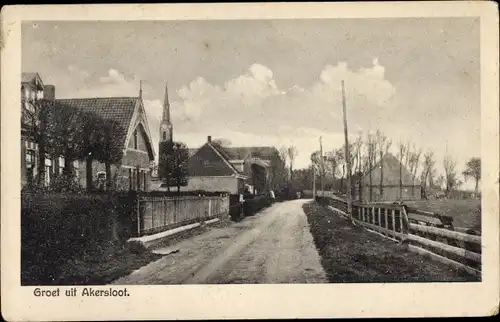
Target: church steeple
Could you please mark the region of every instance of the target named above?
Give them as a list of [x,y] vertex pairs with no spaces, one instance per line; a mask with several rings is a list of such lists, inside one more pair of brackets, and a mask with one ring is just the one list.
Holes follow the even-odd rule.
[[170,123],[170,107],[168,95],[168,84],[166,84],[165,89],[165,93],[163,107],[163,116],[162,120],[166,122]]
[[165,94],[163,106],[163,111],[162,120],[160,126],[160,141],[170,141],[172,140],[172,136],[173,134],[171,121],[170,116],[170,105],[168,95],[168,86],[166,83],[165,90]]

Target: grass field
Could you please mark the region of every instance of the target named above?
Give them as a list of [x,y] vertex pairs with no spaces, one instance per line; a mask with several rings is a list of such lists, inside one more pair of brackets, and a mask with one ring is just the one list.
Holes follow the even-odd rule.
[[479,281],[476,277],[447,265],[433,261],[429,258],[408,251],[394,242],[370,232],[359,226],[354,227],[349,222],[314,202],[304,204],[303,209],[307,216],[311,232],[317,249],[321,257],[321,262],[330,282],[335,283],[360,283],[383,282],[454,282]]
[[459,227],[471,228],[475,230],[481,231],[481,199],[457,200],[451,200],[423,200],[408,202],[404,202],[409,206],[424,210],[435,212],[452,217],[454,219],[453,224],[454,226]]

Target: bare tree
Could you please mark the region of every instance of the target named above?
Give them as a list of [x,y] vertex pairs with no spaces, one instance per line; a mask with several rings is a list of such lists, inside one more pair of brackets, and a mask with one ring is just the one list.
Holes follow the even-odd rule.
[[420,163],[420,158],[422,154],[422,150],[420,147],[418,150],[414,151],[414,163],[412,181],[412,192],[413,190],[415,185],[415,181],[419,167]]
[[452,159],[452,157],[448,155],[444,156],[443,165],[445,172],[444,180],[445,182],[445,192],[447,197],[449,197],[451,192],[462,183],[458,180],[458,178],[456,170],[456,161]]
[[384,173],[383,160],[389,149],[392,143],[392,142],[385,134],[378,130],[377,129],[376,136],[376,145],[378,152],[379,157],[379,161],[381,164],[380,170],[381,172],[379,186],[380,196],[382,199],[384,195],[383,192],[383,185]]
[[377,145],[374,137],[370,132],[367,136],[366,151],[367,149],[366,160],[366,165],[368,173],[369,179],[369,200],[372,201],[373,199],[373,184],[372,171],[375,165],[376,159]]
[[434,152],[430,150],[424,154],[424,164],[423,166],[424,168],[422,172],[421,180],[422,190],[423,190],[424,198],[427,198],[428,193],[427,188],[428,187],[432,187],[433,183],[433,178],[435,170],[434,169],[435,163],[434,156]]
[[466,165],[466,170],[462,172],[465,180],[469,178],[473,178],[475,182],[475,186],[474,195],[476,198],[478,194],[478,185],[481,178],[481,162],[480,158],[474,157],[468,161]]
[[403,192],[402,176],[402,172],[404,161],[408,148],[407,144],[405,143],[401,140],[398,144],[399,150],[398,154],[398,158],[400,163],[399,168],[399,184],[400,188],[399,195],[401,200],[403,199],[402,190]]
[[332,179],[335,181],[337,173],[338,173],[338,167],[340,163],[339,150],[335,149],[327,153],[327,160],[330,164],[331,165],[331,169]]

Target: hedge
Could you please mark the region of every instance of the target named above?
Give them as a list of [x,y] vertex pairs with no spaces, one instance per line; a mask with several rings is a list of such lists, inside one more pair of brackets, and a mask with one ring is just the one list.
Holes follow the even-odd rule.
[[245,216],[251,216],[253,215],[262,209],[271,205],[271,200],[269,196],[267,195],[256,195],[254,196],[253,196],[249,199],[245,199],[245,201],[243,204],[243,212]]
[[134,228],[137,224],[136,217],[131,215],[135,213],[136,199],[134,194],[125,193],[121,194],[73,194],[51,193],[36,194],[32,193],[21,193],[21,255],[22,281],[23,285],[35,283],[53,283],[60,274],[60,269],[63,263],[73,259],[84,258],[101,251],[108,245],[115,243],[122,243],[133,235]]
[[188,196],[213,196],[230,195],[230,193],[225,191],[216,191],[218,192],[200,190],[192,191],[183,191],[177,192],[175,188],[169,192],[167,191],[161,191],[157,190],[148,192],[139,192],[140,195],[149,196],[163,196],[167,197]]

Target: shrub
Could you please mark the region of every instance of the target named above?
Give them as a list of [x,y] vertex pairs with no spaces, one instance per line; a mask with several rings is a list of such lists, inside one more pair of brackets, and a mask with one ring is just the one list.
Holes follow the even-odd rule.
[[42,194],[34,193],[21,193],[21,251],[22,285],[33,283],[50,284],[56,282],[64,263],[74,259],[91,257],[95,254],[103,252],[106,245],[121,243],[133,235],[136,224],[134,213],[135,199],[129,194],[93,194],[47,193]]
[[250,199],[245,199],[245,201],[243,204],[243,212],[245,216],[251,216],[253,215],[262,209],[271,205],[271,201],[268,195],[258,195],[254,196]]
[[230,205],[229,214],[232,220],[236,220],[240,219],[242,211],[242,206],[240,202],[240,196],[237,194],[234,194],[230,195]]
[[177,192],[174,188],[171,192],[165,191],[158,191],[158,190],[147,192],[141,192],[141,195],[152,196],[170,197],[185,196],[216,196],[227,195],[231,194],[229,192],[221,191],[216,191],[218,192],[200,190],[192,191],[183,191]]

